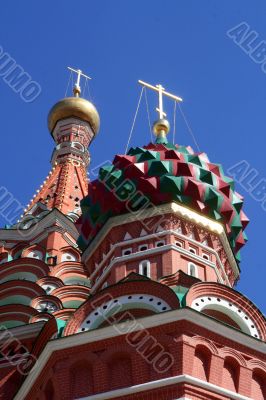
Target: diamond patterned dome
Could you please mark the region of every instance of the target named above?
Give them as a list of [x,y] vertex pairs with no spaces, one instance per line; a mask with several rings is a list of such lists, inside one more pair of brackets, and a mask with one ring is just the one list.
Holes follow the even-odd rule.
[[182,204],[223,224],[229,241],[237,260],[240,260],[239,250],[245,243],[247,239],[244,230],[249,221],[242,210],[243,198],[234,189],[234,181],[225,175],[220,164],[211,163],[205,153],[195,153],[190,147],[168,144],[150,144],[143,147],[131,148],[126,155],[117,155],[111,165],[104,166],[100,169],[98,179],[89,184],[89,195],[81,201],[82,215],[77,223],[80,233],[78,244],[84,250],[105,223],[109,217],[128,213],[127,202],[129,193],[143,194],[139,202],[135,207],[143,207],[143,200],[148,201],[155,206],[173,201]]

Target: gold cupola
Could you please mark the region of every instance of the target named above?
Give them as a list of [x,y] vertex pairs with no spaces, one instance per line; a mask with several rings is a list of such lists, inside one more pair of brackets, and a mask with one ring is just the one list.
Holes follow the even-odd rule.
[[95,136],[97,134],[99,129],[100,123],[100,118],[96,108],[92,103],[84,98],[79,97],[81,93],[80,82],[80,77],[83,76],[87,79],[91,79],[89,77],[83,74],[81,70],[75,70],[69,67],[70,70],[77,73],[77,81],[73,89],[74,97],[67,97],[58,101],[51,109],[48,115],[48,130],[52,133],[58,121],[66,118],[75,117],[79,119],[83,120],[89,123]]

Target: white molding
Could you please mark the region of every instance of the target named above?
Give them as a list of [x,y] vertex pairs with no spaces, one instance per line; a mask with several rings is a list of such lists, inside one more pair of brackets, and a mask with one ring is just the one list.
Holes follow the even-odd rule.
[[[183,241],[185,240],[191,242],[196,245],[213,254],[216,258],[220,266],[224,273],[225,273],[224,267],[218,254],[216,250],[192,239],[187,238],[185,235],[178,233],[174,230],[166,230],[159,233],[147,235],[148,236],[132,239],[127,241],[127,245],[134,244],[141,241],[145,238],[145,240],[156,238],[170,234],[174,235]],[[101,268],[105,261],[106,261],[106,257],[110,257],[116,248],[120,248],[126,244],[123,242],[117,242],[112,245],[109,251],[106,256],[99,264],[95,264],[96,268],[89,277],[93,278]],[[183,247],[175,246],[179,249],[183,249],[178,251],[190,256],[199,262],[206,264],[213,267],[215,263],[205,259],[196,254],[191,253]],[[140,252],[136,252],[126,257],[134,257],[134,255],[139,256]],[[152,250],[151,251],[155,248],[151,248],[141,252],[142,253]],[[229,282],[227,283],[231,286]],[[174,246],[176,245],[171,245]]]
[[35,224],[29,228],[24,230],[20,230],[16,228],[6,229],[0,229],[0,240],[6,240],[4,241],[13,240],[20,240],[20,241],[24,239],[28,241],[31,240],[31,241],[39,235],[43,235],[43,231],[47,237],[48,229],[63,229],[64,234],[67,231],[72,237],[76,241],[78,237],[78,232],[73,222],[67,217],[55,208],[50,213],[46,215],[41,219]]
[[[89,245],[83,254],[82,259],[85,262],[88,256],[90,256],[95,249],[98,246],[113,227],[126,224],[130,222],[136,222],[136,220],[142,220],[157,215],[161,215],[169,213],[175,214],[191,222],[199,225],[203,228],[212,232],[218,235],[222,243],[230,263],[236,275],[239,276],[239,270],[233,253],[227,238],[223,225],[186,207],[173,202],[158,206],[152,207],[140,212],[139,219],[137,215],[129,213],[109,218],[108,220]],[[186,239],[198,244],[199,242],[185,236]],[[160,235],[161,232],[157,232],[151,235]],[[144,237],[139,238],[143,239]]]
[[[118,312],[126,311],[131,309],[133,305],[137,308],[151,310],[157,314],[171,310],[171,308],[167,302],[160,297],[154,296],[150,294],[144,293],[140,291],[135,296],[134,294],[130,295],[130,300],[128,294],[121,296],[115,298],[103,304],[96,308],[87,315],[85,317],[78,328],[78,332],[84,331],[88,331],[93,329],[97,329],[103,321],[107,321],[113,315]],[[152,297],[153,301],[151,302],[148,300]],[[118,330],[118,334],[123,332],[119,331]],[[103,308],[105,305],[106,309]],[[86,322],[89,321],[89,324]],[[115,304],[114,299],[116,302]]]
[[[106,266],[99,278],[91,288],[91,293],[94,293],[97,288],[101,285],[104,279],[109,273],[113,266],[117,263],[122,261],[131,260],[138,258],[142,255],[148,257],[151,255],[159,253],[169,250],[174,250],[184,255],[188,256],[197,262],[203,264],[207,265],[215,269],[216,274],[219,282],[224,283],[216,264],[210,261],[206,260],[199,256],[190,252],[190,251],[175,245],[176,244],[170,244],[159,247],[154,247],[143,251],[139,251],[126,256],[117,257],[111,260],[110,264]],[[101,270],[102,266],[105,261],[104,258],[95,270],[90,276],[92,279],[100,269]],[[222,263],[217,253],[218,262],[225,276],[226,274]],[[108,256],[115,250],[113,249],[117,247],[121,244],[117,242],[107,255]],[[165,231],[161,233],[164,234],[175,231]],[[227,283],[231,288],[230,283],[226,277]]]
[[[45,324],[45,322],[43,321],[39,321],[37,322],[25,325],[18,326],[13,328],[10,328],[6,329],[14,338],[22,340],[22,339],[26,339],[30,338],[40,332],[43,328]],[[1,339],[1,335],[3,331],[4,333],[4,329],[0,329],[0,337]],[[0,339],[0,343],[1,344],[2,343]],[[8,314],[8,313],[9,312],[5,313]]]
[[245,312],[241,305],[236,305],[233,300],[229,301],[222,296],[216,295],[217,296],[209,295],[205,295],[195,298],[192,303],[191,307],[199,312],[203,312],[203,310],[214,310],[222,312],[230,318],[237,324],[239,325],[242,331],[248,334],[257,338],[261,339],[257,327],[257,325]]
[[[164,387],[181,383],[186,383],[210,391],[210,392],[225,396],[233,400],[252,400],[251,398],[244,396],[232,391],[199,379],[188,375],[180,375],[150,382],[125,388],[114,390],[108,392],[96,394],[90,396],[79,398],[74,399],[77,400],[105,400],[133,394],[146,391]],[[183,398],[177,400],[187,399],[183,397]]]
[[[266,354],[266,348],[265,343],[219,322],[195,311],[189,308],[180,309],[161,313],[158,319],[158,314],[138,319],[138,323],[132,328],[132,322],[122,322],[123,326],[123,332],[127,332],[127,325],[130,332],[137,331],[141,329],[147,329],[165,324],[174,323],[177,321],[184,320],[202,327],[214,333],[227,338],[239,344],[262,354]],[[40,356],[36,367],[29,374],[22,385],[14,400],[23,400],[30,390],[35,381],[43,370],[53,352],[91,343],[104,340],[110,338],[119,336],[117,333],[120,324],[116,324],[119,326],[110,326],[78,334],[75,334],[55,340],[49,341]]]

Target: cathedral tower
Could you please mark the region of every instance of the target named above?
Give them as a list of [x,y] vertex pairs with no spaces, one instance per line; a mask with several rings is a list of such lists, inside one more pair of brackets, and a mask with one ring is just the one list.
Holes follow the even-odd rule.
[[[266,325],[264,316],[252,302],[233,288],[240,277],[240,250],[246,241],[245,229],[249,221],[243,211],[243,198],[235,190],[233,180],[226,176],[220,164],[212,163],[205,153],[196,152],[190,147],[169,143],[167,137],[170,127],[163,106],[163,97],[167,96],[177,102],[183,100],[168,92],[160,85],[154,86],[141,81],[141,85],[154,91],[159,95],[158,110],[159,118],[154,124],[155,142],[131,149],[125,154],[115,156],[112,164],[101,167],[97,180],[87,182],[86,168],[89,164],[88,146],[99,129],[99,117],[93,105],[80,97],[79,81],[82,74],[79,70],[73,98],[63,99],[52,108],[48,120],[49,129],[56,143],[52,159],[52,170],[18,225],[0,232],[2,241],[2,311],[0,315],[5,334],[13,337],[2,357],[2,398],[21,400],[104,400],[108,399],[139,400],[161,399],[170,400],[262,400],[266,398]],[[28,234],[22,239],[20,230]],[[24,346],[21,352],[18,343]]]

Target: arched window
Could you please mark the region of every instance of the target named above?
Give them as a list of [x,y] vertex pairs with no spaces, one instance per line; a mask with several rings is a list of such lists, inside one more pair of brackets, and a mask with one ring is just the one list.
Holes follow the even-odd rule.
[[210,358],[210,357],[207,351],[203,351],[202,349],[198,348],[196,348],[195,355],[193,363],[193,376],[202,380],[207,381],[208,381],[209,376]]
[[196,250],[194,248],[190,247],[189,250],[192,254],[196,254]]
[[94,393],[93,382],[92,371],[91,367],[84,362],[84,363],[80,362],[71,367],[70,373],[71,379],[71,386],[72,394],[71,398],[75,399],[78,398],[87,396]]
[[252,379],[251,392],[252,398],[259,400],[264,400],[266,397],[266,376],[263,377],[263,374],[258,371],[254,371],[253,374]]
[[198,277],[198,269],[196,265],[192,263],[188,263],[188,274],[194,277]]
[[139,267],[139,274],[144,275],[142,276],[150,277],[150,262],[147,260],[140,262]]
[[112,390],[124,387],[128,387],[132,385],[132,370],[131,361],[130,357],[126,356],[117,356],[119,357],[112,358],[111,363],[110,361],[108,370],[110,371],[109,379],[110,377],[109,386],[110,390]]
[[122,252],[122,256],[126,256],[132,254],[132,248],[125,248],[127,249],[123,249]]
[[239,374],[239,367],[237,363],[233,360],[229,359],[225,359],[224,363],[222,379],[222,387],[224,387],[224,388],[232,391],[237,392],[238,386],[238,382],[237,382]]
[[148,245],[146,244],[142,244],[144,245],[140,245],[138,250],[140,251],[144,251],[148,249]]

